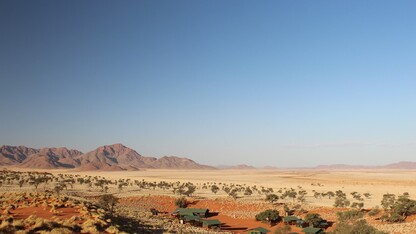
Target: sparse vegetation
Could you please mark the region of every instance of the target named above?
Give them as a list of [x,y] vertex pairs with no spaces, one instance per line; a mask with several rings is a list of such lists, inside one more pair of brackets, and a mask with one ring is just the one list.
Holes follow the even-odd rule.
[[[376,207],[372,209],[364,216],[364,201],[366,205],[374,195],[367,193],[336,191],[311,191],[309,197],[307,189],[300,186],[276,188],[270,188],[265,186],[218,182],[193,183],[184,181],[169,182],[165,181],[152,181],[128,179],[110,179],[99,176],[56,174],[37,172],[15,172],[4,170],[0,172],[0,180],[3,192],[10,189],[26,191],[36,191],[33,195],[35,200],[28,200],[20,196],[16,197],[19,205],[9,204],[5,206],[0,193],[0,206],[2,207],[1,230],[8,230],[17,233],[28,228],[25,220],[11,220],[7,222],[6,217],[12,217],[15,208],[32,207],[48,211],[53,219],[49,220],[33,218],[31,226],[36,226],[37,230],[53,230],[63,233],[79,232],[83,231],[116,233],[121,230],[135,230],[127,225],[117,226],[118,222],[126,217],[130,217],[129,223],[142,227],[144,220],[152,224],[148,228],[160,229],[173,231],[175,225],[170,218],[165,216],[156,209],[143,211],[146,215],[139,216],[125,212],[120,212],[121,206],[117,205],[117,197],[121,197],[131,191],[139,191],[143,194],[171,194],[176,200],[172,199],[171,203],[181,207],[191,206],[195,208],[195,201],[205,200],[200,195],[210,194],[221,202],[227,197],[234,198],[226,200],[232,204],[248,204],[253,200],[262,204],[262,209],[252,209],[248,212],[243,213],[239,210],[229,211],[228,215],[238,218],[243,217],[253,217],[257,220],[271,224],[280,221],[278,210],[284,210],[286,215],[292,215],[304,217],[312,226],[317,226],[322,220],[320,212],[311,211],[310,201],[327,202],[335,196],[334,206],[349,209],[338,216],[338,220],[335,224],[334,233],[340,233],[353,225],[358,225],[358,228],[352,230],[376,230],[363,220],[379,219],[386,222],[382,225],[406,221],[407,217],[416,214],[415,201],[411,199],[408,191],[398,195],[392,194],[385,194],[381,202],[384,212]],[[98,223],[84,219],[77,221],[79,225],[73,226],[54,221],[64,213],[63,208],[74,207],[78,204],[81,208],[80,215],[95,217],[101,217]],[[277,228],[276,233],[284,233],[289,231],[283,228]],[[163,223],[156,225],[160,220],[166,219]],[[197,233],[199,229],[192,229]],[[81,200],[72,200],[77,197]],[[87,194],[91,197],[83,196]]]

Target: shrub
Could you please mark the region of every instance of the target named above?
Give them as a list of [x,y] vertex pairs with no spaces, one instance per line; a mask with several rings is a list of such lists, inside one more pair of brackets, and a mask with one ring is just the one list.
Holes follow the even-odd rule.
[[345,197],[336,197],[334,204],[334,207],[348,207],[350,205],[350,201]]
[[116,206],[118,202],[118,198],[110,194],[107,194],[103,195],[99,198],[98,205],[104,209],[109,212],[110,215],[112,215],[114,211],[115,207]]
[[273,203],[279,199],[279,197],[275,194],[267,194],[265,200],[271,203]]
[[180,208],[186,208],[188,204],[188,203],[185,197],[181,197],[179,198],[175,201],[175,205]]
[[355,210],[348,210],[350,211],[341,212],[337,212],[337,214],[339,222],[353,222],[363,217],[363,213],[361,211]]
[[377,207],[374,207],[370,212],[369,210],[368,215],[371,216],[375,216],[380,213],[381,210]]
[[393,206],[395,202],[395,196],[394,194],[390,194],[388,193],[383,195],[383,198],[381,202],[381,206],[382,206],[384,210],[390,210]]
[[317,227],[323,220],[319,214],[313,213],[308,213],[305,217],[305,219],[304,217],[305,222],[309,223],[310,226]]
[[271,210],[269,209],[262,212],[261,212],[255,216],[255,217],[257,221],[268,222],[272,223],[278,221],[280,217],[279,215],[279,211],[275,210]]
[[211,187],[211,191],[215,194],[219,191],[219,187],[215,185],[212,185]]
[[364,220],[360,220],[357,222],[352,224],[344,223],[339,223],[335,228],[332,233],[335,234],[365,234],[388,234],[386,233],[378,230],[370,225]]

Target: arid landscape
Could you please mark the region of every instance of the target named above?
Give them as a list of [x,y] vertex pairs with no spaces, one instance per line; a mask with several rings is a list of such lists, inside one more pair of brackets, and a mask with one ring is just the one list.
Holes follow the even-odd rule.
[[0,234],[293,234],[416,234],[416,68],[416,1],[277,1],[229,0],[225,1],[165,0],[110,0],[66,1],[0,0]]
[[[276,233],[288,233],[289,227],[292,232],[303,233],[305,226],[298,226],[285,224],[285,217],[294,217],[308,221],[307,214],[316,214],[329,225],[321,227],[323,232],[344,233],[340,229],[340,211],[358,218],[348,218],[349,223],[364,219],[367,224],[387,233],[412,233],[416,228],[416,214],[412,196],[416,193],[416,171],[393,169],[292,169],[255,169],[251,167],[228,169],[218,169],[207,166],[201,166],[192,160],[184,159],[193,164],[179,164],[172,161],[161,168],[150,167],[143,163],[144,168],[134,164],[129,168],[123,160],[128,157],[132,157],[139,162],[147,161],[148,157],[142,157],[133,150],[119,144],[101,147],[87,154],[89,162],[94,160],[94,165],[113,170],[101,170],[82,167],[85,155],[77,151],[58,148],[36,150],[23,147],[2,146],[2,161],[8,160],[8,165],[3,165],[3,170],[0,178],[3,206],[1,230],[5,232],[34,233],[40,230],[55,232],[110,233],[218,233],[244,233],[254,228],[262,227]],[[221,224],[212,228],[204,228],[194,222],[188,222],[180,217],[174,217],[170,214],[176,210],[180,199],[185,201],[183,207],[209,209],[210,214],[206,220],[219,220]],[[279,217],[274,222],[256,220],[256,215],[267,210],[277,210]],[[405,201],[411,206],[398,220],[392,219],[393,215],[394,205]],[[109,212],[108,208],[100,199],[107,194],[118,201],[114,205],[114,211]],[[61,166],[65,160],[65,165],[74,164],[79,166]],[[151,164],[160,160],[152,157]],[[116,165],[120,161],[124,167]],[[12,162],[20,158],[21,162]],[[151,212],[152,208],[157,214]]]

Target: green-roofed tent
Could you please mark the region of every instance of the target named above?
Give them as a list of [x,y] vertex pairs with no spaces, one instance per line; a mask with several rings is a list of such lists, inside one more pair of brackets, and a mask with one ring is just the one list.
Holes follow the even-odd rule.
[[190,215],[188,216],[184,216],[183,218],[184,220],[189,222],[190,221],[201,221],[201,218],[198,216]]
[[265,234],[270,232],[271,231],[262,227],[258,227],[256,228],[255,228],[247,230],[248,234]]
[[296,222],[300,219],[294,216],[287,216],[283,218],[283,220],[285,223],[292,224],[296,223]]
[[308,225],[304,220],[300,219],[299,218],[296,222],[296,226],[298,227],[302,227],[302,228],[307,226]]
[[198,208],[179,208],[172,212],[172,214],[179,214],[180,217],[188,216],[192,216],[207,217],[209,212],[209,210],[208,209]]
[[319,223],[317,227],[322,228],[328,228],[330,226],[328,222],[327,221],[323,221]]
[[324,233],[322,229],[320,228],[306,227],[308,228],[304,228],[302,231],[306,234],[322,234]]
[[211,220],[202,220],[202,226],[205,227],[217,226],[221,225],[221,222],[219,220],[215,219]]

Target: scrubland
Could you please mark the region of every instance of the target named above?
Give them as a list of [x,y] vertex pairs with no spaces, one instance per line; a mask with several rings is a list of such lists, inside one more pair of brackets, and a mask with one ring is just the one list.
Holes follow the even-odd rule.
[[[407,200],[412,207],[413,196],[416,192],[416,172],[395,170],[388,171],[374,170],[363,171],[357,170],[353,171],[261,170],[162,170],[154,170],[101,172],[103,171],[89,171],[57,170],[45,172],[3,172],[0,178],[0,188],[2,209],[1,230],[24,233],[50,232],[113,233],[213,233],[219,232],[232,233],[242,233],[248,229],[261,226],[273,231],[283,229],[284,223],[279,221],[271,225],[255,220],[256,215],[265,210],[276,210],[281,217],[291,214],[304,219],[307,214],[318,214],[332,225],[324,231],[336,233],[339,220],[337,212],[358,211],[363,215],[358,219],[363,220],[380,230],[391,233],[413,233],[416,228],[416,218],[412,210],[400,217],[394,216],[394,205]],[[216,215],[211,218],[219,219],[223,224],[220,230],[213,230],[180,223],[178,219],[171,217],[170,213],[176,208],[175,201],[181,197],[186,197],[188,207],[207,208]],[[109,209],[100,205],[100,197],[108,193],[118,199],[113,212],[109,213]],[[159,214],[155,215],[150,212],[151,208],[158,210]],[[301,228],[291,226],[292,231],[300,232]],[[382,201],[386,202],[390,200],[391,204],[383,206]]]

